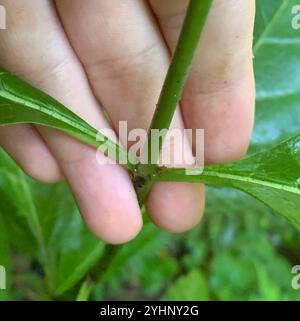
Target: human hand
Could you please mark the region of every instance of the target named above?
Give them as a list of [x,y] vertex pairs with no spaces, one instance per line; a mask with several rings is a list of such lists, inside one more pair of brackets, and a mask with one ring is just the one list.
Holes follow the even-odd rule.
[[[140,0],[63,0],[51,1],[1,0],[7,12],[7,30],[0,30],[0,65],[49,94],[70,108],[96,128],[118,128],[119,120],[127,120],[129,130],[135,128],[148,129],[170,59],[170,52],[174,49],[188,2],[187,0],[152,0],[148,2]],[[205,163],[223,162],[241,158],[246,151],[253,123],[254,105],[254,85],[252,65],[252,40],[255,0],[215,0],[180,104],[172,122],[172,128],[205,128]],[[125,169],[117,165],[99,165],[96,160],[95,150],[55,130],[31,125],[16,125],[0,128],[0,144],[20,165],[32,177],[45,182],[53,182],[64,176],[68,182],[83,216],[90,229],[100,238],[109,243],[121,243],[132,239],[141,228],[142,220],[134,189],[129,176]],[[163,229],[175,232],[183,232],[195,226],[202,216],[204,205],[204,190],[202,185],[189,183],[157,183],[152,189],[147,201],[147,209],[154,223]],[[111,124],[104,117],[100,106],[104,107],[110,116]],[[191,149],[181,152],[192,155]]]

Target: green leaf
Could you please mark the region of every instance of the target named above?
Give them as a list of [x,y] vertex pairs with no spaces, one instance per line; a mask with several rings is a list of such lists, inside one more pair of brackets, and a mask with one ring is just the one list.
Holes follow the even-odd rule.
[[129,156],[126,151],[98,132],[87,123],[71,111],[57,101],[41,91],[33,87],[4,70],[0,68],[0,125],[23,123],[30,123],[42,125],[58,129],[100,150],[105,154],[108,154],[129,168],[132,168],[131,162],[133,161],[132,156]]
[[[143,294],[145,298],[150,299],[156,298],[163,288],[166,282],[170,282],[172,277],[177,273],[180,267],[177,261],[173,258],[171,253],[168,253],[168,247],[174,246],[174,242],[176,236],[163,232],[150,223],[143,226],[143,231],[135,239],[124,245],[116,254],[105,272],[101,278],[101,285],[109,289],[110,293],[113,291],[113,296],[118,297],[122,296],[121,290],[123,284],[129,284],[133,282],[135,288],[138,284],[143,290]],[[159,266],[156,262],[160,262]]]
[[[100,258],[105,247],[104,243],[96,239],[83,225],[82,220],[73,202],[73,210],[63,213],[59,213],[53,229],[49,243],[49,252],[53,259],[52,263],[53,273],[54,295],[59,296],[77,284],[95,264]],[[67,195],[66,189],[62,195]]]
[[255,20],[254,41],[254,45],[258,43],[263,37],[263,36],[270,27],[269,26],[272,22],[272,24],[276,24],[276,20],[281,16],[280,12],[282,6],[286,4],[283,3],[288,1],[280,0],[267,0],[263,1],[259,0],[256,0],[256,11]]
[[222,179],[222,184],[237,188],[253,196],[267,205],[290,221],[294,226],[300,230],[300,136],[297,136],[271,149],[252,156],[242,161],[230,164],[215,166],[213,170],[218,178]]
[[[296,31],[291,28],[291,22],[292,18],[291,11],[292,6],[299,3],[298,1],[274,0],[256,0],[256,17],[254,39],[254,63],[257,95],[256,106],[255,126],[249,151],[250,155],[271,147],[289,138],[298,134],[300,130],[300,115],[299,100],[300,84],[300,77],[294,73],[300,69],[300,46],[296,43],[299,39],[299,30]],[[262,206],[258,209],[259,204],[246,195],[242,195],[239,191],[231,189],[209,187],[207,193],[207,207],[206,211],[210,214],[222,212],[223,215],[229,212],[240,216],[241,211],[247,211],[252,215],[258,211],[267,213],[271,211],[266,207]],[[281,84],[286,84],[282,89]],[[270,220],[275,220],[270,215]],[[289,94],[294,91],[296,94]],[[221,201],[223,205],[218,205]],[[281,231],[277,231],[278,236]]]
[[280,300],[280,288],[276,281],[272,280],[269,276],[266,270],[261,266],[257,267],[256,267],[258,279],[259,288],[261,296],[267,301],[276,301]]
[[[288,299],[293,300],[297,300],[298,296],[297,292],[292,289],[291,284],[291,263],[277,252],[273,243],[270,239],[270,235],[264,234],[256,229],[249,233],[239,230],[233,243],[229,246],[221,248],[215,250],[209,265],[209,276],[208,276],[210,288],[216,298],[220,300],[284,300]],[[259,216],[254,214],[256,221]]]
[[[293,0],[256,0],[256,17],[254,39],[254,65],[257,91],[255,124],[249,151],[249,155],[262,151],[298,134],[300,130],[300,110],[299,106],[300,78],[297,71],[300,70],[300,47],[298,43],[300,31],[291,29],[292,11],[292,7],[300,2]],[[211,188],[208,188],[207,211],[217,213],[221,211],[224,213],[230,212],[240,216],[241,208],[240,203],[243,202],[243,210],[248,210],[253,213],[258,211],[257,206],[250,197],[244,196],[238,191],[230,189]],[[222,210],[216,203],[216,197],[222,201]],[[268,208],[261,207],[259,211],[269,212]],[[213,193],[212,197],[209,196]]]
[[269,150],[251,156],[242,161],[221,165],[214,165],[206,167],[201,175],[186,175],[184,169],[159,169],[155,179],[159,180],[176,181],[202,182],[213,185],[233,187],[243,191],[251,195],[264,203],[290,221],[296,228],[300,230],[300,135],[288,140]]
[[195,300],[199,300],[203,301],[205,300],[209,300],[209,293],[208,286],[206,278],[200,270],[191,270],[188,274],[181,277],[174,282],[167,291],[163,297],[164,300],[170,300],[174,301],[181,300],[186,301]]
[[256,278],[254,267],[255,263],[250,261],[247,257],[239,256],[238,257],[229,251],[218,251],[210,263],[209,270],[210,268],[210,276],[209,280],[210,288],[214,293],[218,300],[237,300],[241,297],[245,297],[249,296],[249,292],[254,292],[253,284],[255,284]]
[[5,221],[11,242],[20,250],[34,257],[43,265],[46,276],[47,287],[53,295],[59,295],[68,290],[85,276],[87,272],[101,256],[105,245],[94,237],[84,226],[75,203],[68,189],[67,185],[63,182],[57,184],[47,185],[36,182],[26,176],[4,152],[0,152],[0,166],[1,170],[0,181],[0,212]]
[[4,152],[0,150],[0,195],[1,199],[0,206],[0,211],[8,229],[11,232],[8,234],[16,236],[10,240],[20,246],[20,249],[34,256],[39,256],[40,260],[45,260],[45,245],[43,239],[41,224],[34,205],[30,188],[23,173],[11,160]]
[[300,110],[299,105],[300,83],[299,71],[300,69],[300,45],[299,41],[300,31],[292,29],[292,6],[299,4],[299,0],[268,0],[264,1],[256,0],[257,9],[254,44],[253,48],[256,85],[256,111],[255,126],[250,149],[251,153],[270,147],[286,139],[299,133],[300,129]]

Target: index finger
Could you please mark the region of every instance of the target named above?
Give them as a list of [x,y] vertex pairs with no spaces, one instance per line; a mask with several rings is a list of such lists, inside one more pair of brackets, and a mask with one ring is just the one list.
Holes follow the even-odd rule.
[[[200,128],[205,130],[205,163],[224,162],[234,160],[242,157],[247,148],[253,125],[254,115],[254,81],[252,61],[252,43],[255,9],[255,0],[214,0],[200,43],[191,72],[184,91],[181,105],[186,126],[193,129]],[[162,31],[171,51],[174,50],[189,0],[149,0],[158,18]]]

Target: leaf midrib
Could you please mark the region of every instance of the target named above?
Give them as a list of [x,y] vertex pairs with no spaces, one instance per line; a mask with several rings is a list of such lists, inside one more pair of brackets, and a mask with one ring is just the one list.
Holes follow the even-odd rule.
[[0,96],[8,100],[14,101],[16,103],[27,106],[28,107],[41,112],[67,124],[72,126],[72,127],[76,128],[94,138],[96,134],[96,131],[91,130],[85,126],[81,126],[81,124],[73,121],[62,115],[56,111],[51,110],[45,107],[41,106],[38,105],[22,98],[7,91],[0,91]]
[[[115,151],[119,156],[122,161],[121,164],[124,164],[128,169],[132,170],[136,160],[132,154],[131,156],[133,163],[131,163],[129,156],[126,150],[98,131],[83,120],[79,118],[78,121],[72,119],[61,113],[57,110],[52,110],[48,108],[30,101],[31,100],[26,100],[19,96],[6,90],[0,90],[0,97],[1,97],[9,101],[12,101],[17,104],[25,106],[33,110],[38,111],[61,122],[67,126],[71,126],[71,129],[65,128],[63,126],[47,125],[49,126],[65,132],[70,135],[75,137],[85,143],[100,150],[105,154],[110,150]],[[45,123],[30,122],[34,124],[46,125]],[[78,117],[75,113],[73,117]],[[101,143],[105,141],[105,144]],[[12,124],[13,122],[9,123]]]
[[257,39],[257,40],[254,44],[253,49],[254,57],[264,41],[263,40],[263,39],[268,33],[271,28],[274,24],[277,19],[280,15],[283,10],[288,6],[289,2],[290,1],[285,1],[283,0],[281,4],[276,11],[272,17],[272,18],[263,31]]
[[231,181],[237,181],[245,183],[248,183],[271,188],[283,191],[286,191],[291,193],[300,195],[300,190],[297,186],[292,186],[281,183],[268,180],[263,180],[256,178],[234,174],[230,174],[225,172],[219,171],[218,172],[214,171],[205,171],[202,175],[209,177],[214,177],[222,179],[223,182],[224,180]]

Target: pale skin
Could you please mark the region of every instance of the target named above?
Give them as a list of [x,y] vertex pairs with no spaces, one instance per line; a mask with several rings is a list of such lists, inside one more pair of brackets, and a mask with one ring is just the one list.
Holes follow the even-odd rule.
[[[0,65],[54,97],[98,129],[112,127],[117,129],[119,120],[128,120],[128,128],[148,128],[170,60],[171,53],[174,49],[188,2],[187,0],[65,0],[1,0],[0,4],[6,6],[7,30],[0,30]],[[252,63],[252,40],[255,6],[255,0],[214,0],[213,4],[180,105],[177,109],[172,124],[176,128],[205,128],[205,163],[225,162],[242,158],[247,148],[253,124],[254,108],[254,81]],[[127,242],[135,237],[142,227],[142,220],[135,192],[127,171],[119,165],[99,165],[96,160],[95,150],[53,129],[24,125],[0,127],[0,144],[30,176],[43,182],[54,182],[64,177],[70,186],[86,224],[95,235],[106,242],[115,244]],[[152,189],[147,201],[147,210],[154,223],[162,229],[177,233],[186,231],[198,224],[204,211],[204,188],[201,184],[183,183],[157,183]],[[112,124],[108,124],[100,106],[104,107],[110,116]],[[190,149],[184,153],[193,154]]]

